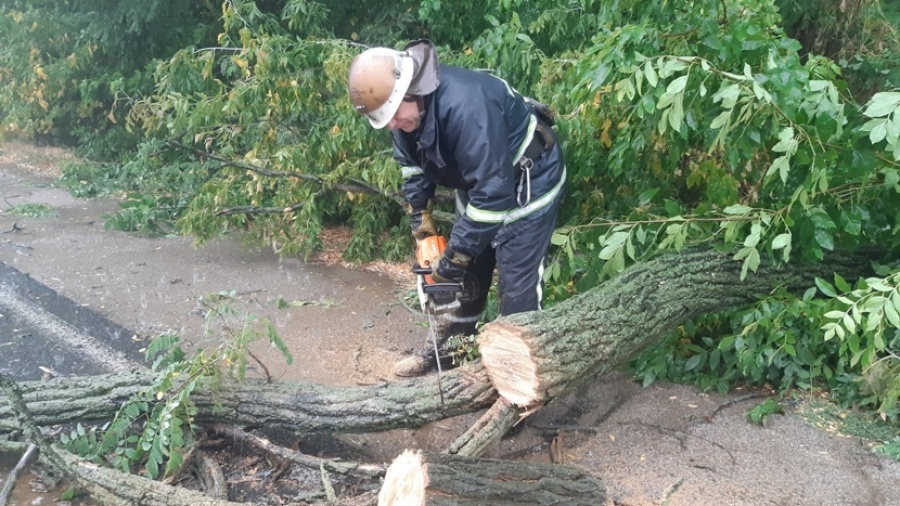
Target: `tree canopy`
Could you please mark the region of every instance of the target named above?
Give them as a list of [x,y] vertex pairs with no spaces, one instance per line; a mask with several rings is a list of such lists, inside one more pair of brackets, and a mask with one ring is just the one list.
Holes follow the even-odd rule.
[[[876,0],[768,0],[645,2],[634,0],[501,0],[492,2],[245,0],[124,2],[15,0],[0,6],[0,134],[77,144],[96,161],[68,167],[64,179],[79,196],[127,191],[122,210],[110,219],[110,226],[147,232],[177,230],[202,242],[227,233],[286,255],[304,255],[320,246],[318,235],[325,225],[349,223],[355,235],[344,255],[354,259],[405,258],[411,249],[406,213],[397,203],[401,171],[392,160],[388,133],[371,129],[351,108],[344,83],[350,59],[368,45],[399,46],[412,38],[432,38],[443,62],[491,71],[556,109],[569,174],[568,189],[546,276],[551,304],[600,284],[633,263],[694,245],[730,251],[748,277],[764,262],[826,262],[833,250],[879,249],[889,258],[900,258],[900,7]],[[821,278],[800,296],[777,290],[757,304],[695,319],[668,340],[635,360],[636,372],[647,384],[660,377],[692,381],[704,388],[725,388],[737,378],[784,387],[825,385],[892,418],[900,414],[900,263],[875,266],[879,277],[864,279]]]

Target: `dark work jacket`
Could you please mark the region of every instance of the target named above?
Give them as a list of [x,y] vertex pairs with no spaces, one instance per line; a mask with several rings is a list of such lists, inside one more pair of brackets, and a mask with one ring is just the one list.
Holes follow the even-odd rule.
[[[489,74],[445,65],[440,66],[440,84],[436,91],[424,97],[424,115],[419,128],[413,133],[392,130],[394,157],[401,167],[406,178],[403,187],[406,200],[414,210],[424,209],[433,196],[437,185],[454,188],[468,212],[458,215],[448,243],[453,251],[461,251],[474,257],[481,253],[505,224],[504,217],[519,207],[516,196],[517,177],[516,156],[524,147],[529,130],[529,122],[534,122],[532,108],[506,82]],[[557,164],[540,173],[531,172],[531,193],[534,198],[544,194],[559,182],[563,168]]]

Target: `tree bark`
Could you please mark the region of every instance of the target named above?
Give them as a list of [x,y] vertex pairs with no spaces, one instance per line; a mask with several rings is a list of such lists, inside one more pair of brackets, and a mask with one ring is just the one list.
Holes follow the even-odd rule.
[[[428,479],[424,489],[427,504],[449,504],[442,498],[451,496],[453,504],[484,504],[489,496],[500,501],[491,504],[597,504],[603,487],[572,470],[556,466],[539,466],[471,460],[463,455],[479,455],[524,414],[617,367],[642,348],[656,341],[690,317],[748,303],[778,287],[795,291],[811,287],[814,277],[831,278],[835,271],[850,279],[869,274],[867,257],[834,256],[825,264],[794,264],[779,268],[764,266],[741,282],[741,265],[728,255],[712,251],[687,251],[632,266],[614,280],[544,311],[506,316],[487,326],[478,339],[483,361],[445,372],[441,381],[445,393],[443,405],[437,383],[428,378],[363,387],[338,387],[292,382],[267,383],[263,380],[227,381],[197,389],[191,398],[197,408],[196,423],[221,423],[245,426],[278,426],[296,432],[365,432],[418,427],[426,423],[494,406],[449,449],[450,454],[422,457]],[[154,379],[149,372],[21,383],[18,387],[36,426],[109,421],[124,401],[152,387]],[[157,504],[189,504],[200,500],[187,491],[175,494],[164,485],[85,464],[62,455],[54,460],[82,478],[94,494],[112,503]],[[23,429],[10,397],[0,394],[0,439]],[[461,477],[471,474],[480,480],[471,489]]]
[[[497,397],[481,364],[471,364],[444,373],[441,379],[446,401],[442,404],[436,382],[415,380],[361,387],[338,387],[295,382],[267,382],[250,378],[240,383],[225,381],[216,390],[210,386],[198,389],[191,397],[198,410],[196,421],[200,423],[224,423],[245,426],[277,426],[299,433],[310,433],[318,431],[355,433],[418,427],[430,422],[472,412],[491,406]],[[154,379],[150,372],[70,378],[56,378],[47,381],[23,382],[19,384],[28,409],[37,425],[44,426],[79,422],[83,423],[104,422],[112,418],[121,404],[132,396],[151,387]],[[19,428],[8,399],[0,392],[0,437]]]
[[174,506],[195,506],[199,504],[214,506],[227,506],[244,504],[217,499],[201,492],[173,486],[149,479],[84,462],[68,452],[57,451],[50,455],[41,454],[41,460],[62,472],[102,504],[107,505]]
[[388,468],[378,501],[378,506],[411,505],[423,506],[478,505],[538,505],[595,506],[604,503],[605,489],[597,480],[583,471],[567,466],[528,463],[489,459],[476,459],[445,454],[426,454],[408,451],[400,455]]
[[521,422],[524,415],[523,411],[501,397],[495,402],[493,406],[447,449],[445,453],[456,454],[471,457],[477,457],[483,454],[493,442],[499,440],[517,423]]
[[631,267],[617,277],[602,285],[544,311],[524,313],[504,317],[486,326],[478,337],[479,350],[491,380],[501,397],[522,408],[540,406],[619,366],[641,349],[657,341],[686,320],[703,314],[746,304],[778,287],[792,291],[803,290],[813,286],[814,277],[832,278],[835,271],[852,279],[869,273],[868,260],[861,255],[856,257],[832,256],[827,263],[810,264],[796,263],[777,268],[764,265],[740,281],[741,263],[733,260],[731,255],[709,250],[698,250],[666,255]]

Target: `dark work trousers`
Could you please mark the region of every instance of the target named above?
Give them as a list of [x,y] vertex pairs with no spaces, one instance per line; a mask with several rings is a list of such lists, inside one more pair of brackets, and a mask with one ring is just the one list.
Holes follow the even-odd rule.
[[[475,333],[476,325],[487,300],[495,268],[498,273],[499,315],[507,315],[540,309],[542,295],[544,262],[556,224],[559,204],[563,195],[561,191],[550,204],[534,213],[502,226],[489,247],[473,260],[468,269],[478,281],[479,289],[475,300],[463,303],[456,310],[442,314],[437,323],[437,332],[442,340],[457,334],[468,335]],[[561,153],[558,148],[542,155],[543,162],[562,163]]]

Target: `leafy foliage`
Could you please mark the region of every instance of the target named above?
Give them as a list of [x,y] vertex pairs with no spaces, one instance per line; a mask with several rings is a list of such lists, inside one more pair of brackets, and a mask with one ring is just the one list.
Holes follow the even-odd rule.
[[[355,234],[345,254],[356,259],[405,257],[412,248],[404,211],[397,204],[400,173],[391,158],[388,136],[352,113],[344,84],[349,61],[366,45],[395,45],[416,37],[433,37],[444,62],[492,71],[559,111],[558,130],[565,144],[569,186],[545,279],[550,304],[598,285],[630,265],[665,252],[699,244],[729,252],[750,277],[763,262],[822,262],[832,250],[879,249],[887,260],[900,258],[900,123],[898,7],[873,0],[811,2],[807,0],[696,0],[650,3],[633,0],[505,0],[477,3],[384,1],[338,2],[229,0],[221,3],[221,17],[140,60],[147,72],[113,81],[129,98],[117,103],[116,118],[144,143],[124,161],[69,169],[65,179],[82,193],[128,192],[122,211],[109,221],[112,226],[160,233],[177,230],[202,241],[233,233],[254,244],[268,244],[281,255],[305,255],[319,246],[318,232],[330,223],[352,223]],[[825,385],[894,418],[898,401],[896,259],[869,280],[822,279],[802,295],[776,290],[753,306],[699,318],[635,361],[637,374],[647,383],[665,377],[723,390],[739,380],[789,387]],[[41,39],[58,43],[53,66],[37,57],[24,63],[21,51],[0,56],[0,79],[12,84],[0,96],[0,110],[29,133],[56,125],[50,99],[67,97],[49,86],[75,75],[61,63],[77,46],[24,28],[45,8],[55,20],[79,12],[77,1],[55,9],[35,0],[4,6],[1,29],[21,48]],[[155,9],[188,9],[157,0]],[[206,3],[190,15],[206,20]],[[213,43],[206,40],[207,29],[219,32]]]
[[122,108],[152,85],[146,66],[156,57],[169,54],[177,48],[207,38],[216,13],[211,2],[182,2],[170,0],[154,0],[139,3],[114,0],[11,0],[0,5],[0,30],[4,47],[0,54],[0,114],[4,119],[0,124],[0,135],[9,135],[90,147],[95,156],[132,148],[140,138],[119,126],[128,112]]
[[6,212],[15,216],[39,218],[56,216],[57,212],[50,206],[46,204],[41,204],[30,203],[26,204],[22,204],[14,206],[7,210]]
[[100,427],[87,429],[80,424],[59,438],[67,449],[100,465],[106,465],[131,473],[137,466],[152,479],[170,475],[184,466],[184,458],[193,443],[194,420],[197,410],[190,396],[200,384],[214,387],[225,377],[243,380],[253,355],[249,347],[261,338],[266,340],[280,351],[289,364],[293,358],[272,324],[250,315],[243,316],[239,329],[234,328],[234,319],[241,318],[230,305],[236,296],[232,290],[209,295],[201,300],[209,335],[227,335],[228,339],[218,346],[198,351],[190,358],[180,346],[180,337],[173,334],[161,334],[146,347],[145,355],[158,375],[155,383],[123,404],[112,421]]

